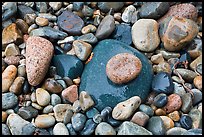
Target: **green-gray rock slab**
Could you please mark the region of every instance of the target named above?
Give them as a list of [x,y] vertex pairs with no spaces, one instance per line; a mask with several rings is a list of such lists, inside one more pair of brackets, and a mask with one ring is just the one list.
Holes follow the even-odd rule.
[[[151,86],[152,79],[153,75],[152,67],[148,60],[146,56],[141,53],[137,50],[123,43],[116,40],[112,40],[108,39],[106,40],[100,41],[96,46],[93,51],[93,56],[91,60],[85,67],[81,77],[81,82],[79,90],[79,92],[84,91],[88,92],[92,97],[93,98],[96,105],[95,107],[100,111],[107,106],[113,107],[120,102],[124,101],[133,96],[139,96],[143,102],[145,100],[149,93]],[[106,74],[106,65],[109,59],[116,55],[116,54],[123,53],[125,52],[128,53],[133,54],[139,58],[141,60],[142,64],[142,69],[140,73],[137,78],[125,84],[119,85],[114,84],[113,82],[109,80]]]

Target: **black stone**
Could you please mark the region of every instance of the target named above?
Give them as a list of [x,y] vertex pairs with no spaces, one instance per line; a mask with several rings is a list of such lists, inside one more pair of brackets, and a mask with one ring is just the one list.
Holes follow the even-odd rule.
[[100,2],[96,3],[99,5],[97,5],[98,7],[101,11],[106,13],[109,12],[110,9],[113,8],[111,9],[115,11],[113,12],[116,12],[120,10],[124,5],[124,2]]
[[50,134],[46,129],[40,128],[36,128],[35,133],[34,131],[34,135],[50,135]]
[[72,48],[72,44],[68,43],[65,43],[63,47],[61,48],[65,51],[63,52],[67,52],[71,50]]
[[168,100],[168,98],[166,94],[160,93],[162,94],[158,94],[154,99],[153,104],[157,107],[161,108],[161,107],[165,106]]
[[54,54],[57,55],[63,54],[65,52],[62,50],[63,49],[58,46],[54,46]]
[[111,126],[116,127],[120,126],[122,123],[122,121],[116,120],[110,115],[109,115],[107,119],[107,124],[108,122]]
[[18,113],[23,119],[28,120],[29,120],[37,116],[38,114],[38,110],[34,108],[31,106],[26,106],[28,107],[24,107],[20,108]]
[[22,89],[24,94],[28,94],[30,91],[30,86],[28,80],[25,80],[23,85],[23,89]]
[[101,112],[101,116],[103,117],[103,121],[107,121],[108,117],[109,116],[113,113],[110,112],[112,112],[112,108],[108,106],[104,108]]
[[180,122],[181,127],[182,127],[188,130],[191,129],[192,125],[192,118],[190,116],[186,115],[182,115],[179,122]]
[[92,119],[88,119],[85,124],[84,128],[83,129],[80,133],[80,135],[92,135],[90,134],[94,133],[95,129],[97,125]]
[[169,74],[165,72],[160,72],[156,74],[153,79],[152,84],[152,90],[157,93],[162,93],[169,94],[173,93],[174,88],[173,81],[170,75],[171,74]]

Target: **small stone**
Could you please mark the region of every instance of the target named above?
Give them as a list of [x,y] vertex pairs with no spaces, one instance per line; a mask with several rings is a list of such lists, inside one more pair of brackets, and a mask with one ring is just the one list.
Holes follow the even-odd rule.
[[136,9],[133,5],[129,5],[129,6],[125,8],[124,12],[122,14],[122,20],[127,23],[130,23],[131,22],[133,13],[137,10]]
[[182,115],[179,122],[180,122],[182,128],[187,129],[187,130],[191,129],[192,125],[192,120],[190,116],[186,115]]
[[60,83],[59,84],[56,80],[52,79],[47,79],[45,82],[45,89],[52,93],[61,93],[63,89],[63,88]]
[[155,115],[158,116],[165,116],[166,114],[166,113],[163,109],[159,108],[155,110]]
[[18,114],[20,116],[24,119],[27,120],[32,120],[30,119],[35,118],[38,114],[38,110],[37,110],[31,106],[27,106],[29,107],[23,107],[19,109]]
[[90,44],[96,44],[98,42],[97,38],[92,34],[94,33],[89,33],[82,35],[77,38],[77,40],[80,40],[86,42]]
[[11,135],[11,133],[8,126],[7,125],[2,123],[2,135]]
[[30,85],[35,86],[41,83],[41,82],[44,78],[48,69],[54,52],[54,48],[51,42],[44,38],[34,36],[30,36],[26,42],[26,67],[27,77]]
[[152,90],[157,93],[160,93],[171,94],[173,91],[174,90],[173,81],[171,78],[171,77],[168,73],[164,72],[160,72],[156,74],[152,82]]
[[[92,118],[97,114],[99,114],[99,111],[95,108],[94,107],[92,108],[86,112],[86,114],[87,118]],[[101,113],[101,115],[102,115],[102,114]]]
[[18,47],[19,46],[17,46],[13,43],[9,44],[8,44],[5,49],[5,56],[15,56],[20,55],[20,51]]
[[192,89],[191,91],[193,92],[193,97],[194,95],[193,102],[193,106],[194,106],[200,102],[202,101],[202,92],[200,90],[196,89]]
[[42,27],[45,26],[47,26],[49,23],[48,19],[40,17],[36,17],[35,20],[36,24]]
[[50,21],[56,21],[57,19],[57,17],[49,13],[40,13],[39,12],[38,17],[46,18]]
[[143,104],[142,103],[139,107],[139,110],[143,112],[149,116],[150,116],[150,117],[154,115],[154,111],[150,106]]
[[18,73],[17,71],[18,77],[24,77],[25,79],[26,75],[26,65],[22,64],[20,65],[18,65],[18,70],[17,68]]
[[16,77],[14,81],[11,86],[10,85],[9,91],[14,93],[15,94],[20,94],[22,91],[23,86],[25,79],[24,77]]
[[135,111],[139,106],[141,104],[141,100],[139,96],[135,96],[133,97],[132,97],[129,99],[119,103],[115,106],[112,112],[112,117],[117,120],[124,120],[130,117]]
[[95,129],[97,125],[98,124],[94,123],[92,119],[88,119],[85,124],[85,125],[83,129],[80,133],[80,135],[92,135],[90,134],[94,133]]
[[81,91],[83,92],[80,92],[79,98],[79,102],[82,110],[85,111],[87,110],[94,105],[94,102],[90,95],[86,92],[85,91]]
[[179,127],[174,127],[170,129],[166,132],[166,135],[183,135],[187,133],[188,131],[186,129]]
[[13,65],[8,65],[10,66],[6,67],[7,68],[3,71],[2,76],[2,93],[7,92],[12,84],[16,76],[17,72],[17,68]]
[[45,90],[41,88],[37,88],[39,89],[36,89],[36,95],[37,103],[41,106],[47,106],[49,104],[50,100],[50,94]]
[[[156,53],[161,53],[165,60],[168,60],[172,59],[172,57],[174,61],[176,57],[176,60],[176,61],[180,60],[178,59],[177,58],[181,56],[179,55],[181,54],[173,52],[169,52],[165,50],[156,50]],[[169,63],[169,60],[168,63],[170,64],[172,63]]]
[[172,72],[176,75],[178,75],[177,72],[181,75],[182,78],[188,82],[192,82],[193,80],[197,75],[194,71],[188,69],[178,68],[176,69]]
[[100,114],[96,114],[95,116],[94,114],[93,121],[97,124],[101,123],[103,119],[103,116]]
[[17,10],[17,2],[4,2],[2,5],[2,21],[8,20],[10,18],[16,14]]
[[193,104],[192,99],[193,101],[192,96],[190,93],[187,93],[185,94],[182,96],[181,95],[182,103],[181,110],[183,113],[187,113],[193,108]]
[[[190,132],[190,135],[202,135],[202,129],[189,129],[188,132]],[[187,133],[187,135],[188,135],[188,134]]]
[[22,135],[33,135],[36,129],[36,127],[31,123],[27,124],[22,128]]
[[13,23],[7,27],[3,29],[2,34],[2,48],[5,49],[6,45],[11,44],[9,43],[13,43],[17,44],[17,45],[22,43],[23,42],[22,35],[21,31],[18,29],[16,24],[14,23]]
[[197,89],[198,88],[200,90],[202,90],[202,76],[200,75],[198,76],[196,76],[193,81],[193,83]]
[[151,132],[145,128],[143,128],[143,127],[136,124],[132,122],[126,121],[124,121],[118,128],[117,136],[118,135],[153,135],[152,132]]
[[[35,23],[35,19],[37,16],[35,13],[30,13],[32,14],[25,14],[24,17],[25,22],[29,25],[31,25]],[[35,24],[35,25],[36,25],[37,24]],[[28,30],[28,32],[29,32],[29,31]]]
[[40,135],[50,135],[50,132],[49,134],[48,130],[41,128],[36,128],[35,133],[35,134]]
[[104,39],[111,35],[111,34],[114,30],[115,28],[114,17],[111,15],[107,15],[107,17],[106,15],[100,23],[96,31],[96,32],[95,36],[99,39],[102,40],[100,39]]
[[81,31],[82,33],[83,34],[94,33],[97,29],[94,25],[90,24],[88,25],[83,27]]
[[154,99],[154,100],[153,104],[157,107],[161,108],[161,107],[165,106],[168,100],[166,99],[168,99],[166,94],[162,93],[158,94]]
[[173,93],[175,94],[179,94],[177,95],[182,96],[186,94],[186,92],[183,86],[182,85],[175,82],[173,82],[174,86],[174,90]]
[[142,69],[142,64],[139,58],[131,54],[127,53],[121,53],[114,56],[107,62],[106,69],[106,73],[109,79],[113,82],[117,84],[121,84],[126,83],[134,79],[138,76]]
[[17,66],[19,64],[20,60],[20,56],[8,56],[4,58],[4,62],[9,65],[13,65]]
[[61,100],[60,96],[56,94],[52,94],[51,97],[51,104],[52,106],[56,106],[57,104],[61,104]]
[[176,94],[172,94],[168,96],[168,100],[167,104],[162,108],[168,113],[170,113],[176,110],[179,110],[180,109],[182,105],[182,101],[180,96]]
[[66,112],[66,110],[71,109],[72,109],[72,106],[69,104],[56,104],[58,105],[54,106],[53,111],[54,111],[54,115],[57,122],[62,122],[65,116]]
[[196,70],[196,67],[200,64],[202,64],[202,53],[200,56],[195,59],[195,60],[190,63],[190,67],[192,70]]
[[151,62],[155,64],[159,64],[159,63],[164,61],[164,59],[161,53],[151,56]]
[[13,108],[18,104],[18,99],[16,95],[14,93],[10,92],[8,93],[3,93],[2,96],[2,110],[5,110]]
[[66,124],[70,123],[71,121],[71,117],[72,117],[74,113],[73,110],[69,109],[67,109],[64,116],[63,123]]
[[31,101],[33,102],[37,102],[36,97],[36,92],[35,91],[31,93]]
[[[164,135],[166,130],[165,131],[165,127],[162,119],[160,116],[154,116],[150,118],[147,124],[147,128],[146,126],[147,130],[148,130],[154,134],[152,135]],[[156,125],[158,126],[155,126]]]
[[112,126],[105,122],[100,122],[102,123],[98,124],[95,130],[95,135],[116,135],[116,132]]
[[149,120],[149,116],[143,112],[141,111],[139,111],[135,113],[130,121],[134,123],[139,125],[140,126],[144,127],[148,121]]
[[82,14],[87,17],[92,17],[93,15],[94,10],[88,6],[86,5],[84,5],[82,9]]
[[58,40],[57,44],[71,43],[76,39],[72,36],[69,36],[67,37],[62,40]]
[[184,46],[194,39],[198,32],[198,28],[197,24],[193,21],[189,19],[183,18],[181,18],[173,16],[166,19],[162,22],[160,24],[160,28],[159,33],[162,43],[163,41],[164,47],[165,49],[169,51],[177,51],[181,50]]
[[17,19],[15,23],[16,23],[16,24],[19,29],[20,31],[21,29],[21,32],[25,34],[28,33],[28,29],[29,27],[27,23],[22,19]]
[[112,113],[110,112],[112,112],[112,108],[108,106],[106,107],[102,110],[101,111],[100,115],[101,114],[103,118],[103,121],[106,121],[109,115],[110,117]]
[[160,117],[162,120],[166,129],[166,130],[170,129],[174,127],[174,123],[172,119],[166,116],[160,116]]
[[51,105],[47,105],[49,106],[44,107],[42,113],[45,114],[52,113],[53,111],[53,106]]
[[7,120],[8,114],[4,111],[2,111],[2,123],[3,123]]
[[47,4],[46,2],[36,2],[36,9],[41,13],[46,13],[48,9]]
[[156,73],[162,72],[166,72],[170,74],[171,74],[172,70],[170,64],[165,61],[164,61],[162,62],[161,62],[157,65],[153,65],[153,71]]
[[63,123],[58,123],[54,126],[53,131],[53,135],[69,135],[68,129],[66,127]]
[[66,126],[68,130],[70,135],[77,135],[77,134],[74,129],[71,123],[68,123]]
[[35,120],[35,126],[39,128],[48,128],[54,125],[55,123],[55,118],[53,116],[45,114],[41,115],[38,115]]
[[192,129],[198,128],[202,128],[202,112],[199,112],[201,111],[197,109],[193,109],[187,114],[191,117],[192,121]]
[[71,121],[73,127],[75,131],[81,131],[83,128],[85,124],[86,120],[86,116],[81,113],[76,113],[76,114],[72,116]]
[[21,4],[17,5],[18,7],[18,13],[20,17],[20,18],[25,19],[26,14],[35,14],[35,11],[30,7],[23,4],[19,5]]
[[168,114],[169,119],[170,118],[174,121],[179,121],[180,119],[180,115],[178,111],[174,111]]
[[155,20],[151,19],[138,19],[140,20],[136,21],[132,27],[132,40],[135,47],[136,48],[144,52],[151,52],[153,51],[159,46],[160,40],[158,32],[159,26],[157,22]]
[[99,5],[97,5],[98,7],[101,11],[106,13],[112,8],[114,11],[115,12],[119,11],[124,5],[124,2],[100,2],[96,3]]
[[49,2],[49,6],[53,8],[52,9],[56,11],[60,9],[62,6],[62,2]]

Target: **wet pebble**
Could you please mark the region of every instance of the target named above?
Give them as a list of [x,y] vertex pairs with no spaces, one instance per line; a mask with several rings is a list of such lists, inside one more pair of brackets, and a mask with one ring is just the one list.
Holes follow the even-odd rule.
[[182,96],[186,94],[186,92],[183,86],[180,84],[176,82],[173,82],[174,86],[174,91],[173,92],[174,94],[178,94],[178,95]]
[[193,106],[197,104],[202,101],[202,92],[200,90],[196,89],[193,89],[191,90],[194,96],[193,99]]
[[73,127],[75,131],[81,131],[83,128],[85,124],[86,120],[87,119],[85,115],[81,113],[76,113],[76,114],[72,116],[71,121]]
[[94,123],[92,119],[88,119],[85,124],[84,128],[83,129],[80,133],[80,135],[89,135],[93,134],[97,125],[95,122]]
[[166,116],[160,116],[160,117],[162,120],[164,124],[166,130],[170,129],[174,127],[174,123],[172,119]]
[[172,70],[170,64],[168,62],[164,61],[162,62],[161,62],[157,65],[153,65],[153,71],[156,73],[162,72],[166,72],[170,74],[171,74]]
[[82,33],[83,34],[94,33],[97,29],[94,25],[90,24],[88,25],[83,27],[81,31]]
[[161,53],[154,55],[151,56],[151,62],[155,64],[159,64],[159,63],[164,61],[164,59]]
[[53,131],[53,135],[69,135],[68,129],[66,127],[63,123],[58,123],[54,126]]
[[86,112],[87,119],[88,118],[92,118],[97,114],[99,114],[99,111],[94,107],[92,108]]
[[[24,77],[25,79],[26,75],[26,65],[22,64],[20,66],[19,64],[17,70],[18,72],[17,73],[19,77]],[[26,81],[27,81],[27,80],[26,79]]]
[[122,121],[114,119],[110,114],[107,119],[107,121],[111,126],[116,127],[117,127],[122,124]]
[[13,43],[9,44],[8,44],[5,49],[5,54],[6,58],[8,56],[15,56],[20,55],[20,51],[18,46]]
[[90,44],[96,44],[98,42],[97,38],[92,34],[94,33],[87,33],[83,35],[82,35],[77,38],[77,40],[80,40],[86,42]]
[[20,116],[24,119],[27,120],[29,120],[36,117],[38,114],[38,110],[37,110],[31,106],[27,106],[29,107],[23,107],[19,109],[18,114]]
[[166,115],[166,111],[163,109],[159,108],[155,110],[155,115],[158,116],[165,116]]
[[108,106],[106,107],[103,109],[102,109],[100,114],[102,115],[103,119],[103,121],[106,121],[108,117],[109,116],[113,113],[110,112],[112,112],[112,108]]
[[149,120],[149,116],[145,113],[141,111],[137,111],[139,112],[136,112],[133,116],[130,121],[139,125],[140,126],[144,127],[148,121]]
[[97,124],[98,124],[102,122],[103,118],[101,114],[96,114],[95,116],[94,114],[93,121]]
[[57,122],[62,122],[65,116],[67,108],[68,109],[72,109],[72,106],[69,104],[56,104],[58,105],[54,106],[53,111],[54,111],[54,115]]
[[179,121],[181,125],[181,127],[188,130],[191,129],[192,125],[192,120],[190,116],[186,115],[182,115]]
[[6,110],[14,107],[18,104],[18,100],[17,96],[13,93],[9,92],[10,93],[3,93],[2,96],[2,110]]
[[80,112],[82,110],[81,107],[80,102],[81,101],[77,100],[73,103],[72,108],[72,110],[75,112]]
[[150,117],[154,115],[154,111],[150,106],[143,104],[142,103],[139,107],[139,110],[143,112],[149,116],[150,116]]
[[182,97],[181,95],[182,102],[181,111],[184,113],[188,113],[192,108],[193,107],[192,96],[190,93],[188,93],[184,94]]
[[54,10],[56,11],[60,9],[62,6],[62,2],[49,2],[49,6]]
[[168,100],[167,104],[162,108],[168,113],[170,113],[176,110],[179,110],[180,109],[182,105],[182,101],[180,96],[177,94],[172,94],[168,96]]
[[124,5],[124,2],[98,2],[97,4],[99,5],[97,5],[99,9],[103,12],[107,13],[111,8],[116,12],[120,10]]
[[2,111],[2,122],[3,124],[6,120],[8,116],[8,114],[4,111]]
[[55,118],[53,116],[45,114],[41,115],[38,115],[35,120],[35,126],[39,128],[48,128],[54,125],[55,123]]
[[168,99],[166,94],[162,93],[158,94],[154,99],[154,102],[153,103],[155,106],[160,108],[164,106],[164,104],[165,106],[168,100],[166,99]]
[[112,126],[105,122],[100,122],[102,123],[98,124],[95,130],[95,135],[116,135],[116,132]]
[[38,110],[42,110],[43,108],[43,107],[36,103],[32,103],[31,105],[36,109]]

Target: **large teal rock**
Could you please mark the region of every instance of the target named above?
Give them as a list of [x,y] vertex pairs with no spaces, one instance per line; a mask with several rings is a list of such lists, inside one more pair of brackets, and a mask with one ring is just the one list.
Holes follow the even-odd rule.
[[[114,40],[109,39],[101,41],[97,44],[93,51],[94,55],[92,59],[85,67],[81,77],[81,82],[79,92],[84,91],[88,92],[93,98],[96,104],[96,108],[101,111],[104,107],[109,106],[114,107],[116,104],[129,98],[136,95],[141,97],[142,101],[144,101],[148,95],[149,92],[151,87],[151,83],[153,75],[152,67],[148,60],[146,56],[141,53],[137,50],[121,42]],[[124,53],[124,52],[133,54],[138,57],[141,61],[143,66],[141,72],[136,79],[133,80],[128,83],[120,85],[117,85],[110,81],[107,76],[105,71],[108,60],[115,55],[120,53]]]

